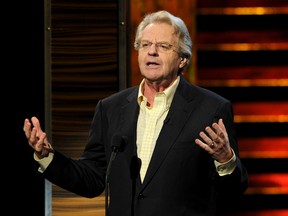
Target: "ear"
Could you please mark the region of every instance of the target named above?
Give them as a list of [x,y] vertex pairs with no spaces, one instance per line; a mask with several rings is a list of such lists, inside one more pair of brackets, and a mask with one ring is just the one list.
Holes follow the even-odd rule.
[[180,61],[179,68],[183,68],[186,64],[188,59],[184,57],[180,57]]

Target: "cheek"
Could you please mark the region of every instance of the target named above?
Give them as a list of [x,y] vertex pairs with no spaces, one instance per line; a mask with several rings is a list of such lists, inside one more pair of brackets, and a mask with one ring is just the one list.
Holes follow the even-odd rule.
[[178,59],[169,59],[171,60],[166,62],[166,66],[170,68],[170,69],[173,68],[176,70],[178,70],[180,65],[180,60]]
[[138,54],[138,63],[141,64],[144,60],[144,55],[142,54]]

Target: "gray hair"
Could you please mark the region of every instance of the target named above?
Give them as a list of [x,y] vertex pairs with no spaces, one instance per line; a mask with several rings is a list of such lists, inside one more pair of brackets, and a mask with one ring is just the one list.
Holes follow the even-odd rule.
[[155,13],[146,14],[144,18],[137,28],[136,33],[134,44],[135,51],[139,49],[139,45],[141,38],[140,39],[142,31],[150,24],[153,23],[166,23],[170,25],[174,28],[175,32],[179,39],[178,44],[179,48],[178,49],[179,56],[182,57],[187,58],[187,60],[186,65],[182,68],[180,69],[179,73],[180,73],[186,69],[189,64],[190,60],[192,56],[192,41],[188,30],[187,27],[184,22],[181,18],[177,17],[166,11],[162,10],[163,11],[153,12]]

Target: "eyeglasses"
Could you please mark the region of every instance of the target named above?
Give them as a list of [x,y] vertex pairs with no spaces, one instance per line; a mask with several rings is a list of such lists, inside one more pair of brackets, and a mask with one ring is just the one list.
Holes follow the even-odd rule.
[[144,51],[146,51],[150,49],[153,44],[155,45],[157,51],[164,53],[169,53],[167,52],[173,51],[178,52],[173,48],[175,47],[167,42],[161,42],[153,43],[149,41],[140,41],[142,42],[138,43],[138,49]]

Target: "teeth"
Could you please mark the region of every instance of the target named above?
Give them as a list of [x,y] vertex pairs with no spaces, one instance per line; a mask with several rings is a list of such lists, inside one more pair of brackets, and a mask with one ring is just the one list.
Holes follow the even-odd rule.
[[150,62],[148,62],[147,65],[152,65],[150,64],[156,65],[156,63]]

